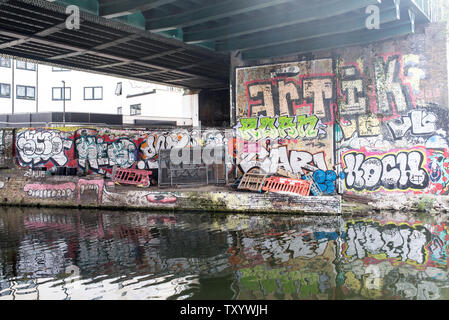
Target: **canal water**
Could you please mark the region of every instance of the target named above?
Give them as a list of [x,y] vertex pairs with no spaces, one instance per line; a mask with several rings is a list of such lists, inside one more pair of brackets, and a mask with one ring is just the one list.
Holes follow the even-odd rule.
[[448,255],[449,234],[447,216],[440,215],[434,218],[428,216],[414,217],[403,214],[352,217],[347,219],[342,217],[226,214],[177,214],[138,212],[84,211],[61,209],[2,208],[0,212],[0,300],[39,299],[43,300],[144,299],[232,299],[236,300],[259,299],[313,299],[332,300],[355,299],[395,299],[420,300],[449,298]]

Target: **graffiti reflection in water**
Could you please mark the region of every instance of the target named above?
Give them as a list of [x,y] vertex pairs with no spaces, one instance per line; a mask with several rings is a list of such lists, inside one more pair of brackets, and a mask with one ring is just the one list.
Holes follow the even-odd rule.
[[140,212],[60,211],[48,209],[5,209],[0,210],[0,300],[25,299],[201,299],[208,298],[245,300],[250,299],[418,299],[449,299],[448,259],[449,255],[449,231],[443,216],[436,220],[421,221],[411,217],[370,218],[310,217],[263,215],[160,214]]

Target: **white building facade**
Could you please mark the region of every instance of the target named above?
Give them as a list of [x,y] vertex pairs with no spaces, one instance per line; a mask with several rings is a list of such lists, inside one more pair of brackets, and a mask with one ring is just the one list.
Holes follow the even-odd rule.
[[[66,69],[7,58],[0,58],[0,114],[36,113],[47,112],[62,112],[65,106],[65,112],[113,114],[122,114],[124,124],[134,124],[135,120],[142,121],[176,122],[177,126],[199,126],[198,94],[192,94],[186,95],[182,89],[144,82],[136,81],[98,74]],[[63,91],[65,86],[65,102]]]

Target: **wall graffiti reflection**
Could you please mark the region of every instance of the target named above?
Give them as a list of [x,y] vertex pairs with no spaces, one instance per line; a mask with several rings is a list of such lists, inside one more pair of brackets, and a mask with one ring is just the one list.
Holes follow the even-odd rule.
[[[120,213],[96,211],[82,213],[78,211],[64,212],[48,209],[9,209],[0,210],[0,299],[119,299],[139,296],[147,299],[200,298],[212,294],[224,299],[398,299],[449,299],[449,229],[443,217],[437,221],[420,221],[414,218],[407,219],[320,217],[298,217],[275,215],[262,215],[161,214],[138,212]],[[220,291],[210,292],[201,284],[211,280],[219,282]]]

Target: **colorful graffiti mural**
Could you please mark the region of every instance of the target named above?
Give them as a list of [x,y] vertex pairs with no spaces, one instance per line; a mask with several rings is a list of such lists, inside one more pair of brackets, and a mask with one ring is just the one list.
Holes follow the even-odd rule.
[[[275,173],[281,168],[290,172],[302,175],[320,170],[324,171],[333,170],[333,138],[332,129],[336,112],[335,81],[331,59],[324,59],[304,62],[278,64],[237,69],[236,101],[237,121],[235,128],[237,137],[236,154],[236,163],[242,173],[247,172],[253,168],[257,167],[269,173]],[[335,186],[327,189],[331,194],[335,190]]]
[[337,88],[340,97],[338,109],[340,116],[335,130],[336,150],[341,164],[346,175],[345,184],[347,192],[408,192],[442,194],[446,184],[444,161],[444,155],[448,155],[447,126],[449,113],[447,109],[425,99],[422,90],[422,83],[426,80],[425,55],[390,53],[360,58],[354,62],[345,62],[341,59],[337,67],[339,75]]
[[196,130],[159,131],[155,132],[124,130],[116,130],[104,128],[98,129],[75,129],[71,132],[69,128],[60,129],[22,129],[16,133],[16,155],[18,167],[34,169],[61,167],[77,168],[88,173],[110,174],[114,166],[121,168],[137,168],[142,169],[157,168],[158,150],[169,150],[173,148],[187,148],[193,146],[216,146],[227,145],[227,137],[233,135],[216,129],[200,131]]
[[449,194],[447,182],[449,177],[448,164],[449,147],[448,134],[449,112],[446,107],[440,105],[440,96],[427,93],[434,65],[427,59],[425,51],[415,49],[405,53],[397,52],[386,53],[376,49],[369,53],[350,54],[343,52],[331,58],[236,68],[234,128],[228,131],[215,129],[202,131],[181,129],[152,131],[97,129],[71,129],[63,128],[18,130],[15,139],[15,157],[20,168],[31,169],[62,167],[76,168],[82,172],[110,175],[114,166],[123,168],[156,169],[160,150],[201,146],[227,146],[226,156],[240,175],[256,168],[273,175],[281,168],[293,174],[312,175],[324,195],[339,192],[408,192],[438,194]]

